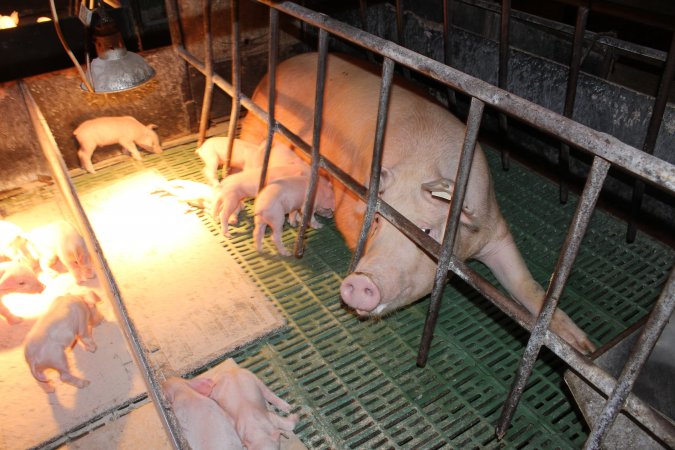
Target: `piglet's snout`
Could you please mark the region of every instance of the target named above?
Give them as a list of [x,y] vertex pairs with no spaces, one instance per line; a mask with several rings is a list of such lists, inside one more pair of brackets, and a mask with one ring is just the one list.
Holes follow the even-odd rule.
[[379,304],[381,299],[380,290],[371,279],[368,275],[358,272],[354,272],[346,277],[343,281],[340,288],[340,293],[342,298],[346,304],[357,310],[358,314],[364,314],[373,311]]

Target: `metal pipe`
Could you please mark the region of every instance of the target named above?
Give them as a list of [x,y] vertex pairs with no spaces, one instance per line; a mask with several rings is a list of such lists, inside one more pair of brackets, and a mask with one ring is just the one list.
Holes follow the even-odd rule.
[[472,97],[464,140],[457,172],[454,190],[451,200],[442,244],[433,285],[431,297],[417,358],[418,367],[424,367],[426,363],[430,346],[440,309],[441,300],[448,274],[449,261],[454,252],[456,237],[459,226],[460,217],[473,161],[479,131],[484,109],[484,103]]
[[[508,77],[509,53],[510,47],[509,43],[510,33],[510,24],[511,0],[502,0],[501,6],[500,23],[499,61],[498,76],[498,86],[502,89],[508,89]],[[500,131],[507,140],[508,138],[508,124],[506,114],[500,113],[498,117]],[[500,151],[503,170],[508,170],[510,163],[508,148],[504,147]]]
[[211,107],[213,90],[213,56],[211,32],[211,0],[203,0],[203,14],[204,42],[205,71],[206,70],[204,94],[200,120],[197,145],[201,146],[204,142],[208,125]]
[[[404,22],[404,15],[403,11],[402,0],[395,0],[396,16],[396,42],[402,46],[406,47],[405,41]],[[406,67],[402,67],[402,72],[404,77],[410,79],[410,70]]]
[[279,15],[277,10],[272,9],[268,10],[270,14],[269,21],[270,35],[268,45],[268,113],[267,117],[268,133],[265,146],[263,162],[258,190],[259,191],[264,187],[266,178],[270,155],[275,132],[275,112],[276,90],[276,69],[278,62]]
[[137,331],[135,324],[130,318],[116,282],[86,214],[80,202],[75,188],[67,173],[67,169],[54,138],[46,121],[25,83],[22,79],[19,83],[28,112],[39,143],[52,173],[56,185],[64,199],[82,235],[96,272],[97,277],[111,305],[135,362],[141,374],[158,413],[160,421],[168,434],[171,445],[176,449],[184,449],[189,448],[181,432],[177,419],[160,393],[161,387],[145,346]]
[[570,273],[589,222],[610,166],[608,162],[596,157],[593,163],[587,182],[576,209],[544,299],[544,305],[539,315],[530,337],[510,392],[503,409],[496,430],[497,437],[501,439],[509,425],[538,355],[544,340],[544,336],[547,331]]
[[382,70],[382,73],[374,145],[371,163],[369,188],[367,194],[366,208],[357,244],[352,257],[349,268],[349,273],[354,271],[364,251],[367,238],[375,214],[379,193],[379,189],[385,130],[387,123],[390,95],[395,65],[391,59],[385,58]]
[[54,0],[50,0],[50,5],[54,27],[58,37],[68,56],[73,63],[83,83],[89,92],[93,93],[94,90],[86,76],[81,66],[72,52],[65,39],[63,35],[61,30],[59,21],[54,2]]
[[[654,149],[662,121],[670,90],[670,86],[675,75],[675,32],[673,32],[671,38],[671,43],[666,62],[659,86],[642,150],[649,154],[653,154]],[[635,238],[637,230],[636,221],[641,207],[643,194],[645,189],[644,183],[640,180],[636,180],[633,192],[631,211],[631,215],[629,221],[627,235],[627,242],[633,242]]]
[[654,157],[624,143],[612,136],[592,129],[534,103],[528,101],[432,59],[375,36],[326,16],[307,9],[288,1],[257,0],[257,2],[279,10],[284,13],[307,22],[314,26],[325,29],[335,36],[392,59],[398,64],[402,64],[481,101],[490,106],[553,136],[573,146],[604,159],[628,172],[675,194],[675,165]]
[[[451,8],[452,0],[443,0],[443,31],[444,53],[444,64],[452,67],[452,44],[451,21]],[[455,91],[446,86],[446,93],[449,109],[456,114],[458,111],[456,95]]]
[[631,353],[623,368],[616,384],[593,428],[584,446],[587,450],[600,448],[603,439],[611,427],[619,413],[639,374],[659,338],[671,315],[675,306],[675,269],[673,269],[669,277],[666,289],[664,289],[651,312],[643,330],[633,346]]
[[240,29],[239,6],[239,0],[231,0],[230,7],[232,50],[232,83],[233,87],[232,102],[228,131],[228,142],[225,160],[223,163],[223,177],[229,174],[230,170],[233,147],[241,106],[241,69],[240,46]]
[[178,11],[177,0],[165,0],[165,7],[168,25],[171,37],[172,44],[175,50],[179,47],[184,47],[184,40],[182,28]]
[[[587,22],[588,14],[588,8],[584,6],[580,6],[577,10],[577,14],[570,66],[563,113],[565,117],[572,118],[573,114],[581,62],[583,40]],[[567,203],[568,197],[569,167],[570,148],[567,144],[562,143],[559,150],[559,198],[561,203]]]
[[322,124],[324,98],[326,79],[326,71],[329,36],[327,30],[319,29],[319,41],[318,45],[319,53],[317,64],[317,79],[316,84],[311,156],[310,178],[304,201],[302,220],[299,227],[294,252],[295,256],[299,258],[304,254],[304,238],[308,224],[313,213],[313,203],[316,192],[319,173],[321,132]]

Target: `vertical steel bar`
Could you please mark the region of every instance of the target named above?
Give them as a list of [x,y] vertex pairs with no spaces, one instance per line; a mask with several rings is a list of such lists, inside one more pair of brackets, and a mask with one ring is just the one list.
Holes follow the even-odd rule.
[[106,261],[102,250],[87,216],[84,211],[74,186],[67,174],[67,168],[47,123],[24,82],[20,81],[23,96],[39,143],[54,177],[55,183],[67,204],[82,235],[89,253],[101,286],[109,300],[134,360],[142,376],[154,405],[158,413],[160,421],[167,432],[172,446],[176,449],[185,449],[189,447],[181,432],[177,420],[160,393],[161,388],[146,349],[134,323],[130,318],[113,275]]
[[167,20],[172,43],[173,47],[184,47],[184,42],[182,28],[180,24],[180,18],[178,12],[177,0],[165,0],[165,7],[167,16]]
[[303,206],[303,216],[298,231],[297,239],[295,245],[294,253],[296,257],[301,257],[304,252],[304,239],[305,233],[313,212],[313,200],[315,196],[318,181],[320,157],[320,143],[323,111],[326,71],[329,35],[324,29],[319,29],[319,50],[316,87],[312,143],[312,153],[310,179]]
[[276,69],[278,61],[279,14],[277,10],[270,8],[269,24],[270,30],[270,35],[268,45],[268,115],[267,120],[268,128],[268,132],[265,146],[263,164],[261,170],[261,175],[258,190],[259,191],[264,187],[265,183],[271,150],[275,132],[275,112],[276,90]]
[[[452,66],[452,45],[451,22],[451,8],[452,0],[444,0],[443,5],[443,31],[444,53],[444,63],[448,66]],[[446,92],[449,108],[452,112],[457,113],[457,100],[455,91],[446,86]]]
[[[396,0],[396,31],[397,29],[396,41],[400,46],[406,47],[405,31],[404,22],[404,14],[403,9],[402,0]],[[405,77],[409,79],[410,77],[410,70],[406,67],[402,65],[402,72]]]
[[511,421],[512,416],[519,401],[538,355],[555,310],[570,273],[584,235],[610,166],[606,160],[595,156],[591,170],[571,223],[544,299],[544,305],[538,317],[530,337],[509,395],[504,405],[496,430],[498,438],[502,438]]
[[417,364],[420,368],[425,366],[440,308],[441,299],[448,275],[449,263],[454,250],[461,212],[475,151],[476,144],[484,109],[484,103],[474,97],[471,102],[464,140],[457,172],[454,190],[450,203],[450,207],[434,280],[431,297],[417,358]]
[[[661,125],[670,90],[670,86],[675,75],[675,32],[672,32],[671,42],[664,70],[660,82],[645,140],[643,144],[642,150],[650,154],[653,154],[654,149]],[[631,211],[626,239],[629,243],[635,240],[637,229],[636,221],[641,207],[645,186],[643,181],[636,179],[633,192]]]
[[385,57],[382,72],[382,79],[381,83],[373,153],[373,157],[371,161],[370,179],[367,194],[367,202],[366,211],[363,220],[358,241],[349,266],[349,273],[354,271],[363,253],[368,234],[373,220],[379,193],[379,188],[385,129],[387,122],[389,101],[395,66],[393,60]]
[[[502,0],[500,20],[500,37],[499,56],[498,87],[508,90],[508,76],[509,54],[510,22],[511,0]],[[502,134],[506,137],[508,136],[508,124],[506,115],[503,113],[499,113],[499,127]],[[502,147],[501,155],[502,168],[507,171],[510,165],[510,161],[508,149]]]
[[203,17],[204,39],[204,51],[206,75],[205,80],[205,86],[199,128],[198,140],[197,145],[201,146],[204,142],[208,125],[211,107],[213,90],[213,56],[211,32],[211,0],[203,0]]
[[239,6],[239,0],[231,0],[231,24],[232,68],[232,83],[234,90],[232,98],[232,105],[228,133],[228,142],[226,156],[223,166],[223,177],[229,174],[231,162],[233,147],[241,106],[241,71],[240,48],[240,29]]
[[[572,118],[573,114],[578,82],[578,77],[580,69],[583,41],[588,15],[588,9],[585,5],[577,8],[577,13],[574,38],[564,106],[563,113],[565,117]],[[562,142],[559,151],[559,198],[561,203],[566,203],[568,199],[569,169],[569,162],[570,150],[569,145]]]
[[623,368],[615,386],[593,428],[585,444],[583,449],[599,449],[604,437],[611,427],[624,404],[639,374],[672,314],[675,304],[675,267],[671,272],[667,284],[652,310],[642,332],[633,346],[631,353]]

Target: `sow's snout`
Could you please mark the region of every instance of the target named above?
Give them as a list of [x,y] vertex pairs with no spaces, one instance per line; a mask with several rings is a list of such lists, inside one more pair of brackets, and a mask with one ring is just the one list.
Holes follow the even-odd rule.
[[380,291],[377,286],[367,274],[359,272],[353,272],[344,279],[340,287],[340,293],[343,300],[346,304],[354,309],[360,315],[367,315],[377,308],[381,301]]

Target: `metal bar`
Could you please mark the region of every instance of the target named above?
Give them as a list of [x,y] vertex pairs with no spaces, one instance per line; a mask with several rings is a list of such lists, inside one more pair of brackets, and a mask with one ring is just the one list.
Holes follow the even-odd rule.
[[[565,117],[572,118],[573,114],[581,62],[583,39],[586,27],[588,15],[588,8],[584,6],[580,6],[577,11],[575,30],[566,94],[563,113]],[[570,149],[567,144],[562,143],[559,152],[559,198],[561,203],[567,203],[568,197],[569,169],[569,163]]]
[[382,78],[380,90],[373,155],[371,162],[370,179],[367,195],[366,208],[357,244],[352,257],[349,268],[349,273],[354,271],[364,251],[367,238],[374,216],[378,199],[385,131],[388,115],[389,103],[395,65],[391,59],[385,58],[382,71]]
[[[672,32],[671,43],[663,73],[660,82],[645,140],[643,144],[643,151],[649,154],[653,154],[654,149],[662,121],[668,99],[670,88],[675,72],[675,32]],[[642,181],[636,179],[632,197],[631,214],[627,234],[627,242],[633,242],[635,238],[637,230],[636,221],[640,211],[645,187]]]
[[241,106],[241,69],[240,46],[240,29],[239,6],[239,0],[231,0],[230,6],[231,17],[232,61],[232,83],[233,87],[232,100],[232,105],[228,130],[228,142],[225,160],[223,163],[223,177],[229,174],[231,162],[233,147]]
[[675,165],[654,157],[620,141],[609,134],[599,132],[554,112],[512,94],[425,56],[421,55],[359,29],[340,22],[327,16],[307,9],[288,1],[257,0],[257,2],[279,10],[284,13],[307,22],[312,25],[325,29],[335,36],[392,59],[396,63],[410,67],[434,80],[444,83],[456,90],[483,101],[485,104],[516,118],[569,144],[599,157],[670,192],[675,194]]
[[319,173],[321,132],[323,113],[324,96],[326,80],[326,70],[329,36],[326,30],[319,29],[319,41],[318,45],[319,51],[315,97],[315,105],[313,123],[313,130],[311,154],[311,163],[310,178],[305,197],[303,208],[302,220],[299,227],[294,252],[295,256],[299,258],[304,254],[304,239],[309,222],[313,213],[313,202],[316,192]]
[[278,11],[271,9],[269,11],[270,15],[269,20],[270,35],[268,45],[268,53],[269,57],[268,64],[268,114],[267,119],[268,129],[268,133],[265,146],[263,164],[261,168],[261,173],[258,192],[264,187],[265,183],[271,150],[275,132],[275,112],[276,90],[276,69],[278,61],[279,19]]
[[[402,47],[406,47],[405,41],[404,14],[403,9],[402,0],[396,0],[395,4],[396,12],[396,42],[402,46]],[[401,70],[404,77],[410,79],[410,70],[406,67],[402,67]]]
[[176,449],[184,449],[189,448],[181,432],[176,418],[161,394],[161,387],[151,363],[145,346],[137,331],[135,324],[130,318],[116,282],[86,214],[80,202],[75,188],[67,173],[67,169],[54,138],[46,121],[24,81],[19,81],[26,106],[40,146],[48,163],[56,184],[81,232],[101,286],[110,302],[135,362],[142,376],[159,416],[160,421],[168,434],[171,445]]
[[464,140],[457,172],[454,191],[450,203],[450,207],[434,280],[430,302],[425,321],[424,328],[417,359],[418,367],[424,367],[426,363],[430,346],[440,309],[441,299],[447,278],[450,259],[454,252],[456,237],[459,226],[460,217],[473,160],[484,109],[484,103],[472,97]]
[[576,209],[551,280],[544,299],[544,305],[539,315],[530,337],[515,379],[499,420],[496,430],[497,437],[501,439],[509,425],[538,355],[544,340],[544,336],[547,331],[572,268],[584,235],[610,166],[608,162],[596,157],[593,163],[587,182]]
[[675,268],[670,274],[666,289],[664,289],[651,312],[648,320],[638,339],[633,346],[631,353],[619,376],[618,381],[606,403],[585,444],[584,449],[599,449],[603,439],[611,427],[619,413],[639,374],[672,314],[675,304]]
[[[498,86],[502,89],[508,89],[508,69],[510,44],[509,46],[510,29],[511,0],[502,0],[501,6],[500,23],[499,61],[498,76]],[[501,112],[498,116],[500,133],[508,140],[508,124],[506,115]],[[500,149],[502,166],[503,170],[508,170],[510,163],[509,151],[505,146]]]
[[213,56],[211,30],[211,0],[203,0],[203,10],[204,46],[205,68],[206,71],[204,93],[200,121],[197,145],[201,146],[205,140],[209,119],[212,101],[213,87]]
[[184,40],[183,33],[178,12],[177,0],[164,0],[168,25],[172,43],[175,48],[184,46]]
[[[443,31],[444,53],[444,64],[452,67],[452,44],[451,21],[451,8],[452,0],[443,0]],[[458,112],[456,95],[455,91],[446,86],[446,93],[449,109],[456,114]]]

